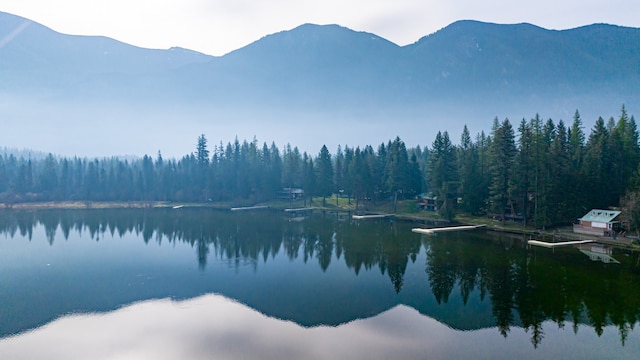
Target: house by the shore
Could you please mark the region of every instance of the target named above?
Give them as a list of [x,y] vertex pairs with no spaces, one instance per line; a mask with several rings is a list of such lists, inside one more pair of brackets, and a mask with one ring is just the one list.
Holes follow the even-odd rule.
[[579,219],[579,224],[574,224],[573,229],[574,233],[591,235],[615,237],[621,223],[615,219],[622,213],[620,211],[596,209],[593,209]]

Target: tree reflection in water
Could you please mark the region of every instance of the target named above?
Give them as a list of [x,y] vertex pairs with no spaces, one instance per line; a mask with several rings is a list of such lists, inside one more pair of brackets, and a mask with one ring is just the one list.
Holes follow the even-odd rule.
[[[237,268],[250,264],[256,272],[259,263],[267,263],[281,252],[292,261],[300,259],[305,263],[316,261],[322,273],[328,271],[334,260],[341,261],[356,275],[376,268],[387,276],[396,294],[402,295],[408,263],[415,262],[422,248],[426,250],[425,279],[438,306],[445,306],[457,291],[465,307],[476,292],[480,302],[490,301],[493,318],[500,334],[507,337],[512,326],[521,327],[530,333],[533,346],[537,348],[546,336],[542,324],[551,320],[561,329],[567,321],[572,322],[573,331],[577,332],[580,324],[590,325],[599,337],[606,326],[613,324],[618,328],[622,345],[637,322],[640,314],[639,259],[636,253],[620,254],[621,265],[592,262],[573,248],[553,251],[525,248],[523,239],[508,238],[503,234],[477,232],[465,233],[446,233],[432,237],[421,237],[407,231],[409,226],[382,220],[358,222],[330,213],[315,214],[302,221],[291,221],[280,213],[270,212],[235,213],[205,209],[178,209],[117,209],[18,211],[3,209],[0,218],[0,231],[13,238],[16,234],[31,239],[36,226],[43,226],[48,243],[53,245],[60,233],[67,240],[71,232],[86,233],[97,242],[107,234],[121,237],[129,233],[137,234],[146,243],[186,243],[195,249],[199,269],[204,272],[211,257]],[[414,307],[428,316],[433,309],[427,308],[427,301],[418,302]]]
[[629,331],[637,323],[640,307],[640,289],[637,285],[638,279],[637,254],[622,254],[624,259],[622,265],[593,262],[574,249],[564,249],[553,252],[539,249],[527,249],[523,246],[505,249],[500,234],[483,235],[486,241],[478,241],[482,236],[476,235],[476,241],[471,241],[463,234],[447,234],[447,236],[428,242],[426,270],[429,277],[432,291],[437,301],[446,303],[456,284],[465,302],[470,292],[477,288],[482,296],[489,294],[497,327],[502,335],[506,337],[511,326],[520,326],[531,333],[531,343],[537,347],[544,338],[542,323],[551,320],[560,328],[564,327],[566,321],[572,321],[574,332],[578,331],[578,324],[589,324],[600,337],[605,326],[613,324],[618,327],[623,346]]

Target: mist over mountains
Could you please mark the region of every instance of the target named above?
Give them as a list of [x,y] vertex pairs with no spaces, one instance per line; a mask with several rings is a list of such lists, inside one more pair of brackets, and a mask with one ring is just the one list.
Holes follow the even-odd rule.
[[180,48],[157,50],[135,47],[105,37],[64,35],[29,20],[0,12],[0,142],[3,146],[25,147],[71,155],[101,156],[123,154],[155,154],[158,150],[173,157],[193,151],[198,134],[205,133],[212,145],[237,138],[296,145],[314,155],[324,143],[332,150],[339,145],[376,145],[398,135],[409,145],[430,145],[437,130],[448,130],[455,140],[466,123],[473,133],[488,129],[494,117],[509,118],[515,123],[539,113],[546,118],[569,121],[578,108],[588,129],[598,116],[617,116],[622,103],[632,115],[640,108],[640,29],[598,24],[557,32],[528,24],[502,25],[460,20],[407,46],[399,46],[372,33],[354,31],[340,26],[307,24],[271,35],[219,58]]

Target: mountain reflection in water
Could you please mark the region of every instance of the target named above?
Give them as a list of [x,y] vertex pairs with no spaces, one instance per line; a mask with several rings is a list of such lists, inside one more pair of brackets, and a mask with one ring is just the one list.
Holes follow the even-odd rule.
[[[420,315],[412,308],[400,305],[371,318],[355,321],[335,327],[322,326],[306,328],[291,322],[268,317],[244,305],[218,295],[206,295],[185,301],[154,300],[138,303],[104,314],[87,314],[66,316],[38,329],[21,335],[0,340],[0,354],[7,359],[155,359],[244,359],[249,358],[272,359],[435,359],[552,358],[563,350],[567,342],[585,344],[598,340],[594,332],[582,332],[577,336],[567,329],[555,331],[542,349],[520,346],[529,336],[520,328],[510,334],[514,341],[505,342],[494,330],[461,331],[452,329],[430,318]],[[590,353],[575,353],[576,358],[609,358],[615,347],[604,346]],[[607,332],[606,337],[615,337],[614,332]],[[494,348],[497,341],[500,345],[499,352]],[[615,339],[606,339],[610,343],[615,343]]]
[[[527,249],[521,239],[485,231],[443,234],[425,238],[410,232],[412,224],[386,220],[354,221],[329,213],[317,213],[302,221],[291,221],[283,214],[270,211],[239,213],[184,208],[180,209],[157,209],[0,211],[0,270],[0,337],[12,343],[85,315],[59,318],[72,313],[112,312],[106,318],[129,311],[121,307],[154,299],[194,299],[196,305],[202,295],[216,293],[239,302],[277,322],[311,329],[352,328],[363,319],[365,323],[389,313],[412,313],[399,323],[389,323],[380,331],[387,332],[387,325],[400,332],[413,321],[425,321],[410,308],[440,324],[422,338],[464,338],[465,334],[486,334],[490,346],[527,352],[538,349],[537,356],[553,349],[559,337],[567,341],[552,358],[584,350],[597,355],[603,349],[640,358],[640,348],[634,328],[640,316],[639,259],[636,253],[618,253],[619,265],[594,262],[575,249]],[[174,307],[193,303],[164,301],[150,303]],[[74,325],[96,332],[91,321]],[[235,330],[231,324],[226,335],[231,336]],[[366,331],[352,337],[368,337]],[[463,351],[451,344],[451,351]],[[494,352],[492,357],[505,357]],[[32,334],[24,331],[37,328]]]

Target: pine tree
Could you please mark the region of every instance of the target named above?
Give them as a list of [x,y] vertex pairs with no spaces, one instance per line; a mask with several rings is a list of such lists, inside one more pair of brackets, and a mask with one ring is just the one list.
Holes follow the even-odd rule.
[[58,165],[57,161],[54,157],[50,152],[45,159],[43,168],[39,176],[38,183],[38,190],[42,192],[44,200],[50,200],[55,198],[55,194],[58,188]]
[[198,199],[202,201],[209,198],[207,182],[209,173],[209,151],[207,147],[207,140],[204,134],[201,134],[198,138],[197,142],[196,151],[197,173],[195,176],[195,193],[198,194]]
[[571,222],[574,217],[569,200],[566,195],[567,189],[573,186],[570,173],[570,164],[569,141],[567,131],[563,121],[561,119],[556,127],[556,132],[550,148],[550,156],[549,156],[551,180],[550,182],[551,186],[549,197],[550,207],[550,219],[549,223],[567,222]]
[[423,181],[420,169],[420,166],[418,162],[418,156],[414,151],[411,155],[410,160],[408,171],[408,185],[407,189],[410,195],[416,195],[420,193],[422,189],[422,183]]
[[344,184],[343,182],[344,170],[343,172],[344,160],[344,154],[340,145],[339,144],[336,154],[335,159],[334,176],[334,180],[336,199],[336,206],[340,205],[339,204],[339,196],[343,189]]
[[459,179],[457,171],[456,156],[456,151],[450,140],[448,132],[442,133],[438,132],[432,146],[429,157],[429,162],[427,168],[428,181],[430,191],[438,197],[438,208],[441,215],[450,220],[454,217],[456,208]]
[[154,166],[153,161],[150,156],[145,155],[142,160],[141,182],[142,192],[142,199],[148,201],[156,199],[156,172]]
[[323,206],[326,206],[326,197],[331,195],[331,194],[334,189],[333,176],[333,167],[330,154],[326,146],[324,144],[320,151],[316,161],[316,166],[317,180],[318,190],[323,198]]
[[266,198],[274,198],[276,195],[278,190],[282,189],[282,183],[283,161],[278,148],[274,142],[272,142],[269,148],[268,155],[269,153],[269,160],[264,160],[267,165],[267,170],[268,174],[267,179]]
[[621,197],[625,190],[630,184],[631,179],[639,164],[640,158],[640,150],[638,142],[639,138],[637,126],[633,117],[629,118],[624,104],[621,109],[621,115],[609,138],[609,151],[615,158],[610,159],[611,167],[611,175],[616,186],[613,194],[611,194],[612,201],[616,201]]
[[366,198],[369,186],[372,182],[370,177],[371,171],[369,163],[366,158],[366,151],[362,151],[358,146],[353,153],[353,160],[350,162],[349,167],[350,180],[352,185],[353,193],[356,203],[356,211],[359,211],[360,202]]
[[196,156],[197,162],[199,167],[203,168],[209,165],[209,151],[207,148],[207,140],[204,134],[201,134],[198,138],[197,142],[196,151]]
[[[557,204],[553,203],[552,195],[553,183],[553,176],[552,161],[550,158],[550,151],[551,145],[556,135],[556,127],[552,119],[548,119],[542,127],[541,131],[537,132],[535,138],[535,154],[536,183],[535,200],[536,208],[534,218],[536,227],[540,227],[544,228],[553,222],[552,216],[553,209]],[[536,122],[540,123],[538,116]]]
[[373,148],[369,146],[362,149],[363,156],[367,158],[367,168],[370,173],[372,183],[371,183],[373,195],[371,194],[374,200],[378,198],[387,198],[389,193],[387,181],[387,169],[388,155],[392,144],[390,140],[387,145],[381,143],[378,147],[377,154],[374,154]]
[[343,188],[348,197],[348,204],[351,205],[351,198],[354,194],[354,179],[353,168],[352,164],[354,160],[355,149],[345,146],[344,153],[344,158],[343,173],[342,177],[343,181]]
[[478,208],[479,210],[488,210],[489,199],[490,195],[491,173],[491,161],[490,150],[492,141],[491,136],[487,136],[482,130],[476,137],[475,147],[476,147],[478,155],[478,163],[479,167],[478,171],[477,186],[478,191],[476,196],[482,202]]
[[311,201],[317,192],[317,185],[316,174],[313,162],[313,159],[304,152],[302,158],[303,184],[304,189],[305,193],[305,207],[306,205],[306,197],[311,197]]
[[[509,185],[512,175],[511,170],[516,155],[515,136],[511,124],[507,118],[499,125],[494,127],[492,134],[492,141],[490,149],[491,165],[491,176],[490,197],[492,211],[499,216],[502,221],[504,221],[507,208],[511,206],[511,200],[509,196]],[[497,123],[497,118],[494,123]]]
[[297,147],[291,149],[291,145],[287,144],[285,151],[283,155],[283,168],[282,181],[284,186],[291,188],[298,187],[302,187],[303,182],[302,163],[302,157]]
[[585,190],[591,200],[590,208],[606,208],[611,205],[608,193],[609,188],[607,183],[608,177],[608,156],[609,132],[606,127],[604,119],[599,117],[594,126],[585,147],[584,168],[585,177],[587,186]]
[[570,169],[569,174],[571,186],[566,189],[566,196],[571,209],[570,212],[574,219],[587,211],[587,205],[584,199],[584,194],[586,190],[586,186],[584,169],[585,134],[584,136],[582,121],[578,110],[576,110],[570,130],[568,131],[569,143],[569,165]]
[[531,191],[531,180],[534,176],[533,163],[533,153],[534,142],[531,126],[523,118],[518,129],[519,136],[517,154],[514,164],[510,191],[514,202],[518,204],[518,210],[522,213],[523,223],[526,226],[530,213],[530,203],[529,198]]
[[404,194],[407,188],[408,182],[407,175],[409,166],[408,165],[408,156],[404,142],[398,136],[388,147],[388,151],[384,177],[387,191],[391,192],[394,197],[394,213],[397,209],[398,194]]
[[482,167],[479,154],[479,145],[472,142],[467,126],[465,124],[461,137],[457,158],[460,181],[460,193],[462,200],[462,209],[467,212],[473,214],[478,214],[482,211],[484,204],[483,188],[486,186],[483,180]]

